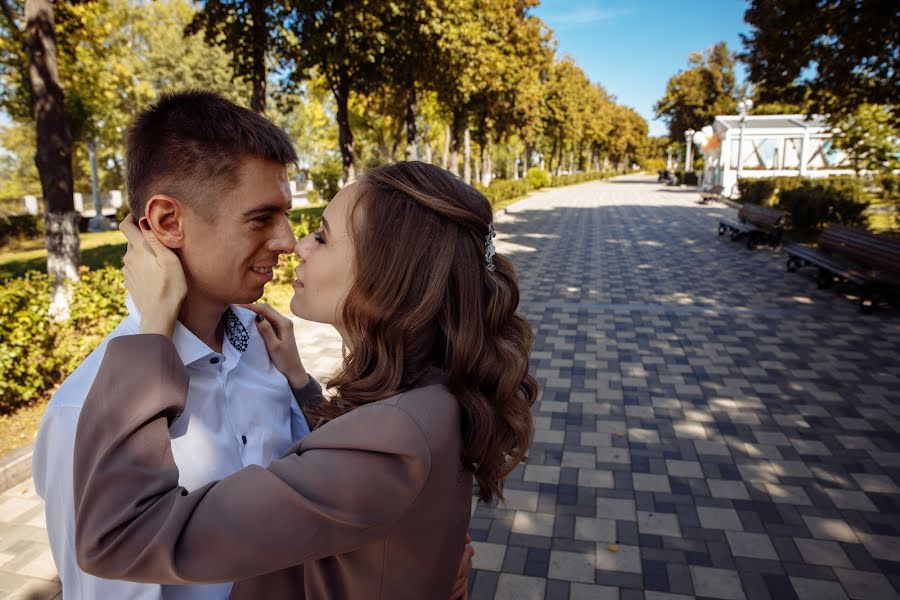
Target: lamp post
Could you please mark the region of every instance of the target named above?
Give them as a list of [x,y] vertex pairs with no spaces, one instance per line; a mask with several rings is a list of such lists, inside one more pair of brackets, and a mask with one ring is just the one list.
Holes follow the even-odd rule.
[[748,112],[750,111],[753,105],[752,99],[744,98],[738,103],[737,107],[740,117],[740,122],[739,139],[737,161],[737,177],[740,178],[742,171],[742,147],[745,123]]
[[685,166],[684,170],[685,174],[691,170],[692,163],[691,158],[693,142],[693,136],[695,132],[693,129],[687,129],[685,132],[686,149],[685,160]]

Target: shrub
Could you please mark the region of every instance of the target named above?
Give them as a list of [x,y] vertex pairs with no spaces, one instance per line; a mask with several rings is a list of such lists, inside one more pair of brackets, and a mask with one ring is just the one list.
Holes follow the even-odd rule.
[[566,175],[560,175],[551,177],[551,181],[549,185],[552,187],[556,187],[570,185],[592,181],[609,177],[609,174],[601,172],[585,172]]
[[789,189],[779,190],[777,206],[787,211],[790,215],[792,229],[799,232],[808,233],[821,230],[829,222],[860,227],[866,227],[866,217],[862,214],[868,206],[868,200],[859,180],[851,178],[805,179],[800,181],[798,185]]
[[741,179],[737,182],[741,201],[745,203],[759,205],[768,205],[770,200],[774,196],[776,189],[776,178],[755,178],[751,179]]
[[661,171],[666,169],[666,163],[665,159],[661,158],[650,158],[645,161],[643,166],[644,170],[648,171],[653,172]]
[[530,189],[538,189],[552,185],[551,184],[551,175],[539,167],[532,167],[526,172],[525,179]]
[[495,179],[486,187],[476,184],[475,187],[485,195],[492,205],[496,205],[501,202],[525,196],[530,189],[527,180],[513,180]]
[[327,203],[340,191],[340,187],[339,183],[342,176],[342,165],[339,159],[331,159],[310,169],[309,175],[314,187],[316,199]]
[[42,397],[80,364],[86,355],[118,324],[125,313],[124,292],[121,273],[117,268],[106,267],[96,270],[82,269],[80,280],[72,285],[72,318],[64,322],[54,322],[49,317],[50,282],[47,274],[31,271],[21,278],[6,281],[0,293],[0,414],[6,414],[34,402]]
[[0,246],[4,245],[11,241],[21,241],[29,239],[34,239],[42,237],[44,228],[43,219],[42,215],[15,214],[4,214],[0,213]]

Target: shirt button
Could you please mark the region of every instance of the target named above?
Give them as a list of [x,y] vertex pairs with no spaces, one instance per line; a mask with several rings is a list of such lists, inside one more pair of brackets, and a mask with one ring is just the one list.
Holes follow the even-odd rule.
[[247,443],[247,439],[245,435],[242,435],[241,438],[244,445],[248,444]]
[[218,364],[219,360],[219,358],[218,357],[214,357],[210,359],[210,363],[213,364]]

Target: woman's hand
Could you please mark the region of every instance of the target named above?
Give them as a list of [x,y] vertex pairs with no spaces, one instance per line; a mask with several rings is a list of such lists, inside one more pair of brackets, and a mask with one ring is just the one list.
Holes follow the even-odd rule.
[[119,225],[120,230],[128,240],[128,248],[124,258],[123,273],[126,287],[141,314],[140,333],[157,333],[171,338],[181,305],[187,293],[187,283],[181,262],[175,253],[160,242],[151,230],[145,219],[141,219],[142,226],[140,230],[129,214]]
[[290,385],[294,390],[304,387],[310,380],[300,358],[293,330],[293,322],[288,318],[283,316],[270,306],[264,303],[255,304],[241,305],[256,313],[257,328],[262,336],[271,360],[277,369],[287,378]]

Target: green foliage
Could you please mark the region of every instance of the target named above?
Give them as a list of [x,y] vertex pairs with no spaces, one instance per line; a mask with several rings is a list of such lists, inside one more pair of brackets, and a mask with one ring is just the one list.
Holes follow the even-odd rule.
[[830,222],[860,227],[866,227],[867,221],[864,212],[868,207],[868,200],[859,180],[854,178],[830,178],[828,179],[801,179],[795,186],[785,189],[780,188],[777,206],[789,213],[791,228],[801,234],[819,231]]
[[589,172],[585,173],[578,173],[566,175],[551,176],[550,187],[558,187],[583,183],[607,178],[611,175],[609,173],[595,172]]
[[760,205],[767,205],[770,199],[774,196],[776,189],[776,183],[775,178],[746,178],[738,180],[738,187],[741,201],[745,203]]
[[531,189],[538,189],[552,185],[551,184],[551,175],[539,167],[530,167],[525,176],[525,180]]
[[513,180],[495,179],[486,187],[476,184],[475,187],[484,194],[487,199],[495,206],[502,202],[523,197],[529,192],[531,188],[526,180]]
[[6,414],[43,398],[76,367],[84,358],[118,323],[125,313],[122,277],[118,269],[108,267],[94,271],[83,268],[80,281],[74,284],[72,290],[72,319],[62,322],[52,321],[48,315],[50,293],[49,279],[44,273],[30,272],[21,278],[5,282],[0,292],[0,391],[0,414]]
[[21,241],[29,239],[35,239],[43,235],[43,218],[39,215],[17,214],[4,214],[0,211],[0,247],[11,241]]
[[883,172],[888,173],[900,167],[900,129],[888,106],[865,104],[857,107],[852,114],[835,119],[834,142],[835,146],[842,149],[846,152],[855,171]]
[[693,53],[688,57],[689,68],[673,76],[668,82],[665,95],[655,105],[656,115],[667,121],[671,139],[675,141],[684,140],[684,132],[688,129],[698,129],[712,122],[716,115],[733,113],[741,90],[737,89],[734,71],[735,59],[723,41],[702,53]]
[[742,35],[745,48],[742,60],[749,68],[749,78],[759,90],[759,99],[764,102],[803,104],[806,112],[825,114],[852,114],[860,104],[891,105],[896,119],[897,111],[897,79],[900,38],[896,33],[900,12],[896,3],[852,0],[830,0],[826,2],[798,2],[794,0],[752,0],[744,18],[750,29],[749,35]]
[[318,201],[328,203],[340,191],[340,187],[339,183],[342,176],[342,166],[339,160],[330,159],[322,163],[311,168],[309,173]]

